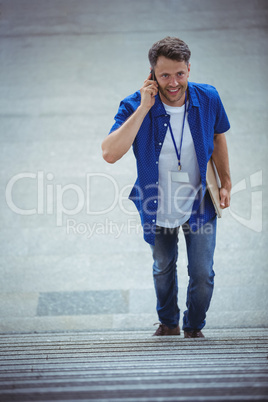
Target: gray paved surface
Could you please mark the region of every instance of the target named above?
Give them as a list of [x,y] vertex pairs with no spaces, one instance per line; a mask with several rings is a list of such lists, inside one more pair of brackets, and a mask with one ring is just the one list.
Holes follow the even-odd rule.
[[[110,128],[120,100],[141,86],[149,71],[147,52],[152,43],[167,35],[177,35],[188,43],[192,51],[191,80],[215,85],[220,93],[233,127],[228,134],[231,167],[234,189],[231,208],[219,223],[218,247],[215,258],[216,288],[206,328],[267,326],[267,124],[267,25],[268,1],[236,0],[140,1],[2,0],[0,22],[0,127],[1,157],[0,182],[1,186],[0,269],[1,284],[0,305],[0,332],[25,331],[151,328],[156,320],[150,249],[143,241],[139,226],[139,219],[130,202],[125,199],[135,178],[135,162],[131,152],[114,166],[107,165],[101,158],[100,143]],[[179,271],[180,279],[180,306],[183,311],[187,281],[185,248],[181,239]]]
[[37,334],[0,335],[0,399],[6,402],[13,401],[63,401],[135,402],[224,401],[268,401],[267,330],[231,329],[233,330],[210,330],[207,339],[185,339],[180,336],[152,337],[150,332],[117,332]]

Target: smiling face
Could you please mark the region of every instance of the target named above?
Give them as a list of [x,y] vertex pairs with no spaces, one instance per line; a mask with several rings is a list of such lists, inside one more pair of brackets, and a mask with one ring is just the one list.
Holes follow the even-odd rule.
[[170,106],[183,106],[185,99],[185,92],[187,88],[188,84],[188,79],[190,71],[190,62],[188,66],[184,61],[178,61],[167,58],[161,55],[158,59],[154,69],[156,79],[158,83],[159,94],[162,102]]

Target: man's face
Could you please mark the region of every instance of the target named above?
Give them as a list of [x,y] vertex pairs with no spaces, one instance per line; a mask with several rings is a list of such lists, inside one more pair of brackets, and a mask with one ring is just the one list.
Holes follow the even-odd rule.
[[170,106],[181,106],[184,104],[185,96],[185,92],[187,88],[188,84],[188,79],[190,71],[190,62],[188,66],[184,61],[180,62],[175,60],[169,59],[161,55],[158,59],[154,69],[156,79],[158,83],[158,87],[160,96],[162,102]]

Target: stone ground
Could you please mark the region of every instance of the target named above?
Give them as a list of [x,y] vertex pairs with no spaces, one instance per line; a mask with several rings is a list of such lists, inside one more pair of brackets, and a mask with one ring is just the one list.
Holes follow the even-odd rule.
[[206,338],[198,339],[185,339],[181,336],[153,337],[150,332],[143,331],[97,332],[79,332],[44,334],[26,334],[0,335],[0,400],[6,402],[53,401],[70,402],[87,401],[110,402],[187,402],[268,401],[267,330],[263,329],[216,330],[210,329]]
[[[150,249],[143,241],[137,213],[126,198],[135,179],[135,162],[131,151],[115,165],[108,165],[102,160],[100,145],[113,123],[113,119],[122,98],[140,88],[149,71],[147,52],[153,42],[167,35],[178,36],[188,43],[192,51],[191,81],[211,83],[217,87],[233,128],[227,134],[233,183],[232,205],[218,224],[217,251],[215,257],[216,284],[214,296],[207,319],[207,329],[241,327],[267,327],[268,294],[267,289],[267,71],[267,26],[268,2],[263,0],[191,0],[185,1],[97,0],[2,0],[0,20],[0,138],[1,144],[0,177],[1,192],[0,263],[0,333],[22,332],[142,329],[153,331],[156,320]],[[187,281],[186,255],[183,238],[180,238],[179,280],[180,288],[179,298],[181,310],[185,309],[185,297]]]

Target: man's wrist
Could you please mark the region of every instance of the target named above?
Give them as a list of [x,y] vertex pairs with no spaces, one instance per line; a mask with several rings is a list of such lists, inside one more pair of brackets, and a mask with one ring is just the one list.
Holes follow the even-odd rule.
[[137,113],[144,117],[146,116],[151,108],[152,107],[145,107],[144,105],[140,104],[137,109]]
[[221,187],[225,189],[229,192],[231,192],[232,186],[231,180],[225,180],[221,183]]

